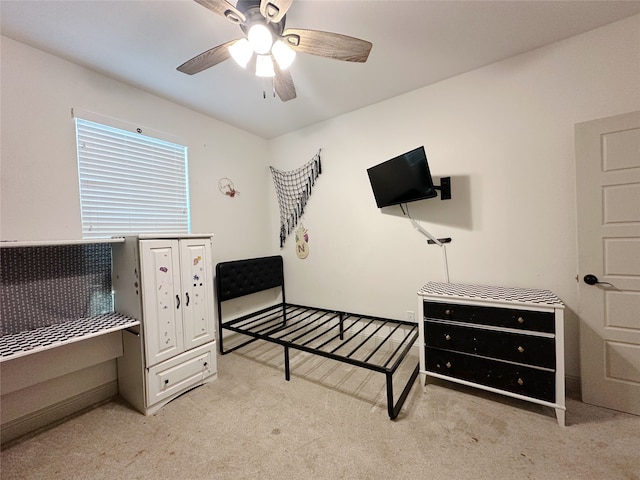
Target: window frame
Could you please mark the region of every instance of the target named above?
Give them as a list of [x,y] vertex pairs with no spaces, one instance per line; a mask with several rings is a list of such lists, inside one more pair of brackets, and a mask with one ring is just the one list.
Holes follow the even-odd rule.
[[93,239],[145,234],[189,234],[191,230],[191,217],[189,183],[188,146],[177,137],[124,122],[77,109],[72,109],[76,140],[76,154],[82,235],[83,239]]

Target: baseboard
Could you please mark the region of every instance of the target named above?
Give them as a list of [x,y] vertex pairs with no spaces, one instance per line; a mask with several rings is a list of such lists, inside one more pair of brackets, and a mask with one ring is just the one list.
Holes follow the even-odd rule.
[[35,434],[43,429],[51,427],[58,424],[67,419],[71,416],[105,401],[116,397],[118,393],[118,388],[117,379],[109,382],[65,400],[1,425],[0,438],[0,442],[3,448],[9,445],[8,443],[30,434]]

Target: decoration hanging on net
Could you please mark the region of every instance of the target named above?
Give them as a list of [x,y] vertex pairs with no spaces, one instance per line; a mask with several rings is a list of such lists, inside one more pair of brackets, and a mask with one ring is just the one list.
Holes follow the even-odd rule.
[[278,199],[280,215],[280,248],[283,248],[288,235],[292,233],[303,214],[316,180],[321,173],[321,148],[312,159],[304,165],[295,170],[284,172],[271,167],[270,168],[273,178]]

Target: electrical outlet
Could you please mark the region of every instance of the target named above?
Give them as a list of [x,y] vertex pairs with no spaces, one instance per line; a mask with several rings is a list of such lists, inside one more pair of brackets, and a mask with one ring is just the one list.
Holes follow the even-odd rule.
[[407,321],[410,321],[414,322],[415,320],[415,312],[413,311],[406,311],[406,317]]

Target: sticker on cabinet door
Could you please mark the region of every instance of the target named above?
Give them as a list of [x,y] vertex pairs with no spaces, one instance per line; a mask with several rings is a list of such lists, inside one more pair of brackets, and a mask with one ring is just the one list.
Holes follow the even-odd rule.
[[168,268],[164,266],[163,266],[159,268],[160,271],[164,273],[167,273],[168,272]]
[[193,266],[198,265],[198,264],[202,259],[203,258],[199,255],[200,256],[194,257],[193,262]]

